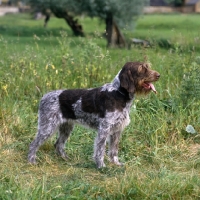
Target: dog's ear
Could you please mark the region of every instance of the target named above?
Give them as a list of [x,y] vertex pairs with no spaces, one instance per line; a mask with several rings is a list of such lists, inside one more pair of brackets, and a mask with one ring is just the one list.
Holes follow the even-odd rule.
[[130,93],[134,93],[135,91],[135,85],[134,80],[132,76],[131,70],[129,69],[125,69],[127,70],[122,70],[119,77],[120,81],[120,83],[121,87],[125,89]]
[[141,65],[139,65],[138,67],[138,71],[137,69],[138,73],[141,73],[142,72],[144,67]]

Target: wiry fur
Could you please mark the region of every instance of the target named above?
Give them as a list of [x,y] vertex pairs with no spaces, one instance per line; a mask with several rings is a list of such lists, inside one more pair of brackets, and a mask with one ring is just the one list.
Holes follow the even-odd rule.
[[117,165],[121,165],[118,159],[118,147],[121,131],[130,123],[129,112],[135,93],[142,93],[147,94],[151,89],[144,87],[144,83],[150,83],[159,79],[159,73],[150,69],[148,64],[139,62],[128,62],[117,75],[111,83],[106,84],[101,87],[90,89],[60,90],[53,91],[45,94],[41,100],[39,108],[38,128],[38,132],[34,141],[30,145],[28,159],[30,163],[36,163],[36,153],[39,147],[58,129],[59,136],[55,144],[56,151],[62,158],[66,159],[68,158],[64,150],[65,144],[70,134],[73,129],[74,123],[79,123],[95,129],[98,131],[94,146],[94,160],[98,168],[105,167],[104,158],[106,141],[108,141],[109,147],[109,154],[110,161]]

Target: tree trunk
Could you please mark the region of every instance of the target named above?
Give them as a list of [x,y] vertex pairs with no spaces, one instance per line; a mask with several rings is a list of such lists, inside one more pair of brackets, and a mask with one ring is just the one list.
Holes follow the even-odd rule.
[[49,9],[42,9],[41,11],[42,13],[45,17],[44,23],[44,27],[46,27],[49,20],[50,20],[51,12]]
[[105,19],[106,25],[106,33],[107,43],[107,47],[125,47],[126,45],[126,43],[123,35],[120,31],[118,27],[113,18],[113,17],[112,13],[107,13],[106,20]]
[[78,22],[78,20],[73,18],[73,16],[69,15],[67,11],[64,9],[57,9],[56,7],[52,7],[51,10],[54,15],[58,18],[62,18],[65,19],[65,20],[72,30],[75,36],[82,36],[83,38],[84,34],[83,29],[81,25]]

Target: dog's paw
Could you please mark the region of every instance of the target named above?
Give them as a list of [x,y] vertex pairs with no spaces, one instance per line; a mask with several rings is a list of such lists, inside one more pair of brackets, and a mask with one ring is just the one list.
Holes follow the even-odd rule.
[[114,157],[110,159],[110,162],[114,164],[119,166],[123,166],[125,164],[120,162],[119,161],[119,160],[117,156],[114,156]]
[[34,156],[28,156],[28,162],[31,164],[35,164],[33,165],[37,164],[36,161],[36,157]]
[[99,169],[107,167],[106,166],[104,162],[100,162],[96,163],[97,165],[98,170]]

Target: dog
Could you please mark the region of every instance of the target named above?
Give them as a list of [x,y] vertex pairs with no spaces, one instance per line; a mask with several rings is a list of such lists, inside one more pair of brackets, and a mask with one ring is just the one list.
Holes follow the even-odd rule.
[[39,107],[38,116],[38,131],[36,137],[30,145],[28,157],[28,162],[35,164],[36,162],[36,153],[39,147],[58,129],[58,138],[54,146],[58,155],[67,161],[68,157],[64,150],[65,144],[73,129],[75,123],[77,123],[88,126],[98,131],[94,144],[94,153],[93,157],[96,164],[97,168],[105,167],[104,160],[106,141],[108,142],[109,146],[108,156],[111,162],[117,165],[123,165],[118,158],[118,146],[121,133],[130,122],[129,112],[136,93],[137,94],[147,94],[151,91],[156,92],[153,82],[157,81],[161,75],[158,72],[151,69],[149,63],[139,62],[127,62],[119,72],[111,83],[108,83],[100,87],[88,89],[76,89],[58,90],[47,93],[42,98]]

